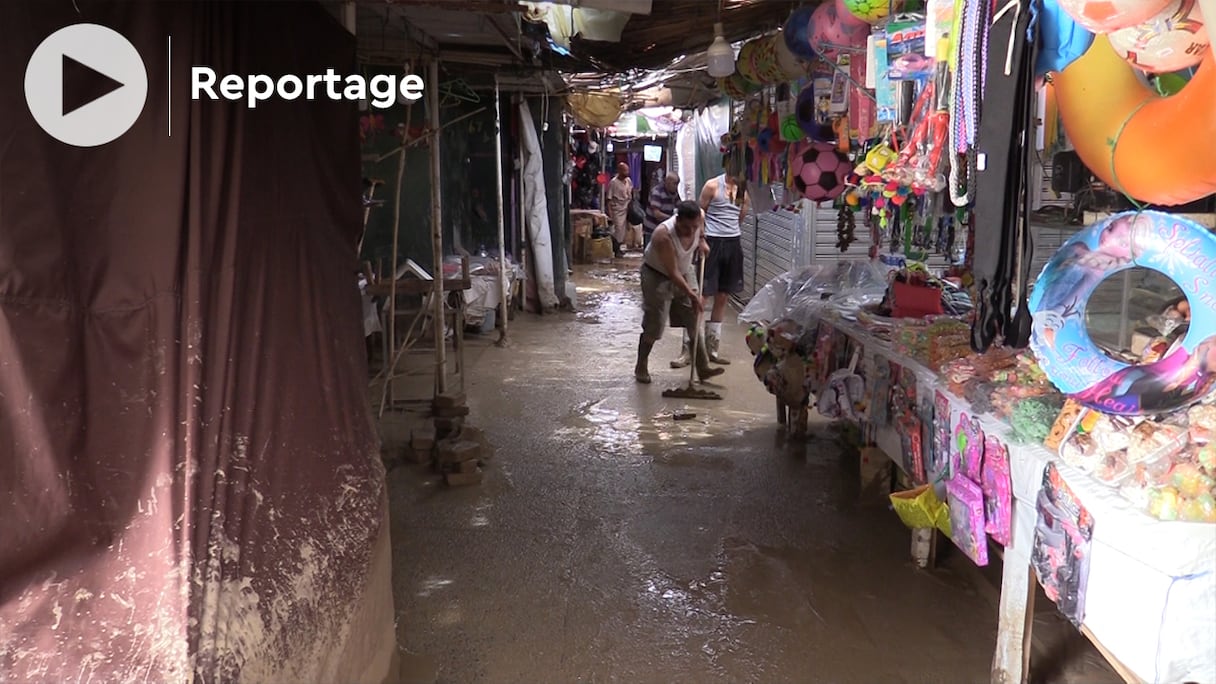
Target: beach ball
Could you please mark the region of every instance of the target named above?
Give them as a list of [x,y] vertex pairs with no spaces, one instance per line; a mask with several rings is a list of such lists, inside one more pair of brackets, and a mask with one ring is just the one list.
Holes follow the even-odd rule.
[[736,62],[736,72],[743,76],[747,80],[753,83],[764,83],[756,74],[755,65],[754,54],[759,46],[759,39],[754,39],[745,43],[740,49]]
[[778,64],[786,79],[796,79],[804,73],[804,69],[803,64],[799,57],[790,51],[783,34],[773,35],[773,46]]
[[800,156],[801,163],[794,181],[797,189],[805,198],[816,202],[834,199],[844,191],[849,176],[852,172],[852,164],[848,157],[833,146],[825,143],[813,143]]
[[845,0],[834,0],[834,12],[840,25],[842,31],[848,34],[860,34],[864,37],[870,33],[870,24],[850,12]]
[[718,84],[721,91],[729,97],[735,100],[744,100],[750,95],[760,90],[762,86],[749,81],[737,72],[728,77],[718,79]]
[[778,35],[772,35],[761,39],[753,58],[755,71],[765,84],[776,84],[794,78],[797,74],[789,75],[780,60],[777,45],[783,45],[783,41]]
[[783,27],[782,34],[787,49],[794,55],[805,60],[813,59],[816,55],[810,44],[811,18],[814,11],[813,7],[800,7],[794,11],[786,21]]
[[[890,12],[891,4],[890,0],[840,0],[840,5],[851,15],[868,24],[875,24],[886,18]],[[901,10],[903,4],[902,0],[895,0],[894,4],[896,13]]]
[[1110,33],[1108,37],[1112,48],[1136,68],[1147,73],[1166,73],[1178,71],[1197,65],[1209,51],[1209,39],[1198,3],[1194,0],[1172,0],[1164,11],[1143,23]]
[[1058,0],[1059,7],[1080,24],[1094,33],[1105,34],[1131,27],[1149,20],[1163,11],[1170,5],[1171,0]]

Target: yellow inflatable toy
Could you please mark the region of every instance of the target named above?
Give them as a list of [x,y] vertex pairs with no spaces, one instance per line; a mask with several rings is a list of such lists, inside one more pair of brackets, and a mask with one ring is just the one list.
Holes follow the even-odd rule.
[[1085,55],[1054,76],[1054,89],[1064,127],[1080,158],[1101,180],[1141,202],[1164,205],[1181,205],[1216,193],[1216,59],[1209,50],[1191,81],[1178,94],[1163,98],[1139,80],[1133,68],[1115,52],[1106,36],[1099,35]]

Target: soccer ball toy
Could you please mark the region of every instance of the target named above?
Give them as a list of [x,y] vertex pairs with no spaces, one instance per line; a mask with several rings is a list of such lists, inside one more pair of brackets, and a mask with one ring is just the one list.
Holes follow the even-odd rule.
[[1059,7],[1079,24],[1094,33],[1104,34],[1131,27],[1149,20],[1167,8],[1171,0],[1058,0]]
[[852,172],[852,164],[848,157],[831,145],[823,143],[814,143],[801,154],[801,165],[794,179],[795,188],[807,199],[818,202],[834,199],[844,191],[849,176]]
[[1139,70],[1150,73],[1167,73],[1183,70],[1197,65],[1208,52],[1209,42],[1202,15],[1196,0],[1172,0],[1163,12],[1140,24],[1113,32],[1108,37],[1111,45],[1117,53]]
[[[853,16],[869,24],[875,24],[889,16],[891,2],[887,0],[840,0],[843,7]],[[896,0],[894,4],[897,12],[902,8],[903,0]]]

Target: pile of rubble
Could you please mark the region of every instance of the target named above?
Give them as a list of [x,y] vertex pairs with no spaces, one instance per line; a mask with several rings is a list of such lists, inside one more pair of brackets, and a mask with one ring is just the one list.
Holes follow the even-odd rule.
[[483,478],[483,469],[488,459],[492,457],[492,451],[479,429],[464,424],[469,412],[466,395],[462,393],[436,395],[432,405],[432,423],[412,431],[408,453],[415,463],[430,463],[441,473],[449,486],[463,486],[480,484]]

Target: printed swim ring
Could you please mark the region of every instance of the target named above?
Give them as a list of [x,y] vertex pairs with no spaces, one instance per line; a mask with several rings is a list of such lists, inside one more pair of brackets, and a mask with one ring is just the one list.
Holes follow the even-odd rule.
[[[1112,415],[1152,415],[1178,410],[1203,398],[1216,387],[1216,235],[1191,220],[1156,211],[1121,213],[1088,227],[1067,241],[1047,264],[1037,281],[1029,304],[1034,320],[1031,346],[1043,370],[1058,389],[1088,407]],[[1109,276],[1136,266],[1152,269],[1172,279],[1184,292],[1191,307],[1191,323],[1179,347],[1156,362],[1132,366],[1110,358],[1093,343],[1085,327],[1086,302],[1097,286]]]

